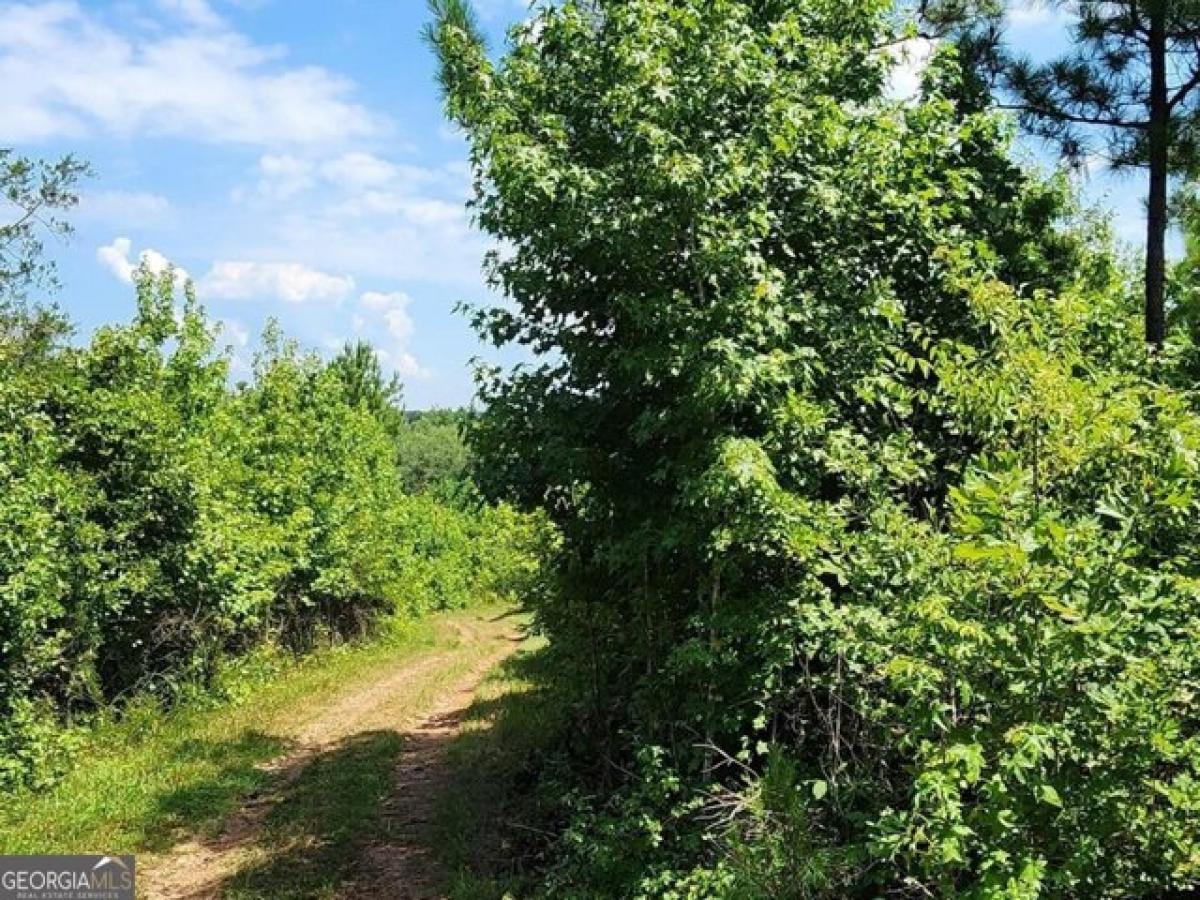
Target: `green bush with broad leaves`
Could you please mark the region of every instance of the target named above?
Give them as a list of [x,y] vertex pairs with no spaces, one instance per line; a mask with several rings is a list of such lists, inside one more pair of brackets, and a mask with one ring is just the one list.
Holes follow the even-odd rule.
[[884,90],[899,35],[885,0],[565,0],[514,29],[501,61],[487,54],[467,3],[436,0],[431,31],[450,113],[472,140],[478,222],[508,248],[491,273],[512,302],[475,317],[485,337],[542,353],[535,363],[482,376],[486,412],[470,427],[478,477],[486,493],[546,513],[559,529],[554,589],[535,595],[568,728],[557,832],[540,885],[544,896],[791,898],[959,897],[977,900],[1170,896],[1200,887],[1200,419],[1186,336],[1155,358],[1141,344],[1138,291],[1099,223],[1075,211],[1068,181],[1041,178],[1012,161],[1010,128],[945,48],[926,71],[922,96],[898,102]]
[[168,700],[212,682],[225,658],[271,641],[300,652],[322,641],[362,636],[385,616],[413,616],[525,591],[535,577],[540,526],[510,510],[463,503],[452,506],[406,491],[394,428],[403,415],[385,401],[394,391],[364,359],[363,348],[351,348],[328,365],[268,329],[248,383],[228,387],[229,358],[217,350],[218,334],[188,291],[180,310],[170,276],[141,273],[135,321],[99,329],[85,347],[67,344],[68,325],[47,312],[11,305],[0,316],[0,786],[52,778],[70,744],[70,725],[133,697],[152,695]]

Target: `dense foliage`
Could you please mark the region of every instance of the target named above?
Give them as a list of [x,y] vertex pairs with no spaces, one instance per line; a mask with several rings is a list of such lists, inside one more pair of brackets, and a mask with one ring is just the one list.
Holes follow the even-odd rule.
[[101,328],[84,348],[69,345],[65,324],[51,314],[12,307],[0,320],[0,785],[49,773],[61,722],[148,691],[170,698],[181,684],[206,683],[224,657],[271,638],[301,651],[325,636],[360,636],[382,617],[414,615],[520,590],[531,573],[533,526],[506,508],[446,504],[405,490],[392,427],[404,416],[371,398],[390,390],[376,367],[357,380],[342,357],[327,366],[270,331],[256,360],[252,381],[232,391],[227,387],[228,358],[213,350],[218,335],[190,296],[179,311],[169,277],[142,276],[136,318],[130,325]]
[[1066,183],[1039,181],[1011,161],[1007,126],[962,85],[952,52],[935,59],[919,102],[896,104],[884,92],[894,28],[885,0],[566,0],[516,30],[501,63],[490,61],[464,3],[438,0],[432,33],[451,114],[469,133],[478,174],[477,220],[507,247],[492,269],[512,304],[478,316],[484,335],[544,353],[539,364],[484,376],[485,415],[471,429],[486,490],[548,513],[562,531],[557,590],[536,596],[538,620],[551,639],[554,684],[574,717],[564,819],[544,888],[548,897],[1152,897],[1200,885],[1200,567],[1193,526],[1200,506],[1200,424],[1186,335],[1153,361],[1140,343],[1138,289],[1093,222],[1075,232]]
[[443,497],[458,497],[469,486],[470,452],[462,435],[470,421],[470,415],[463,411],[433,410],[410,414],[396,435],[398,458],[403,483],[406,489],[414,493],[432,492]]

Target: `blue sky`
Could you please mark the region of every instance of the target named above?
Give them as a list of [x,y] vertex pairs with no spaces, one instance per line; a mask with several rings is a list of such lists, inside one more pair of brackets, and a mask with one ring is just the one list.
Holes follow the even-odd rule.
[[[443,122],[430,54],[419,36],[426,10],[421,0],[0,0],[0,145],[47,157],[71,151],[91,161],[96,171],[74,220],[78,230],[68,244],[50,243],[64,286],[57,299],[86,334],[99,324],[127,319],[133,308],[129,274],[140,258],[169,259],[194,279],[208,311],[226,324],[223,341],[234,348],[235,368],[245,368],[262,325],[272,315],[304,345],[328,351],[357,336],[371,341],[404,381],[411,408],[465,404],[472,395],[469,359],[488,354],[453,306],[489,299],[479,268],[488,242],[472,230],[463,203],[470,193],[465,143]],[[1139,181],[1113,182],[1099,173],[1088,184],[1089,194],[1115,208],[1121,233],[1136,240],[1140,226]],[[1015,41],[1041,55],[1062,45],[1061,23],[1054,13],[1037,8],[1020,11],[1014,24]],[[476,5],[497,47],[506,26],[524,15],[526,0],[484,0]]]

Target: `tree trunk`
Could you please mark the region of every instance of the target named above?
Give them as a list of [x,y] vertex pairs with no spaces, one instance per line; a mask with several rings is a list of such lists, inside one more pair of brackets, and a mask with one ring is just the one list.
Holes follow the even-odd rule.
[[1154,4],[1150,13],[1149,47],[1151,75],[1150,95],[1149,148],[1150,183],[1148,206],[1148,227],[1146,265],[1145,325],[1147,342],[1155,349],[1161,348],[1165,340],[1166,330],[1165,296],[1166,282],[1166,240],[1168,224],[1168,184],[1170,129],[1170,116],[1167,62],[1166,3]]

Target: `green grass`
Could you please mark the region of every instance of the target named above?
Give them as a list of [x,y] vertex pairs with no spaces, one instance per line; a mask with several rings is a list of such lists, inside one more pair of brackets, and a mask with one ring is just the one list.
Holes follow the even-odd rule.
[[533,788],[536,774],[546,763],[546,754],[558,745],[566,721],[552,698],[538,688],[537,672],[542,663],[541,642],[529,641],[523,651],[497,668],[478,691],[463,731],[449,748],[450,788],[439,807],[433,830],[434,850],[452,877],[451,897],[455,900],[497,900],[525,895],[527,868],[536,868],[539,854],[548,847],[549,834],[542,828],[546,807]]
[[[220,705],[190,704],[168,712],[146,706],[132,707],[121,721],[101,725],[86,740],[68,774],[47,790],[10,795],[0,809],[0,854],[164,851],[186,835],[210,833],[245,797],[268,787],[272,777],[259,766],[289,748],[305,721],[305,713],[371,679],[399,662],[456,648],[453,624],[479,618],[470,611],[442,614],[392,630],[380,640],[361,646],[328,650],[236,683],[239,702]],[[358,736],[306,772],[268,824],[278,834],[293,834],[309,826],[334,829],[334,844],[346,837],[352,809],[370,806],[364,798],[378,794],[379,773],[390,765],[400,739],[393,733],[394,740],[371,734]],[[452,653],[445,668],[430,675],[431,683],[450,669],[469,665],[472,655],[485,649]],[[418,703],[432,691],[431,684],[413,684],[413,703]],[[255,880],[248,875],[242,885],[245,896],[253,896]]]
[[349,736],[336,747],[309,764],[295,785],[291,786],[279,804],[269,813],[259,845],[271,849],[238,873],[223,887],[222,896],[234,900],[257,898],[332,898],[356,867],[362,842],[380,831],[380,807],[387,795],[404,741],[395,731],[375,731]]

